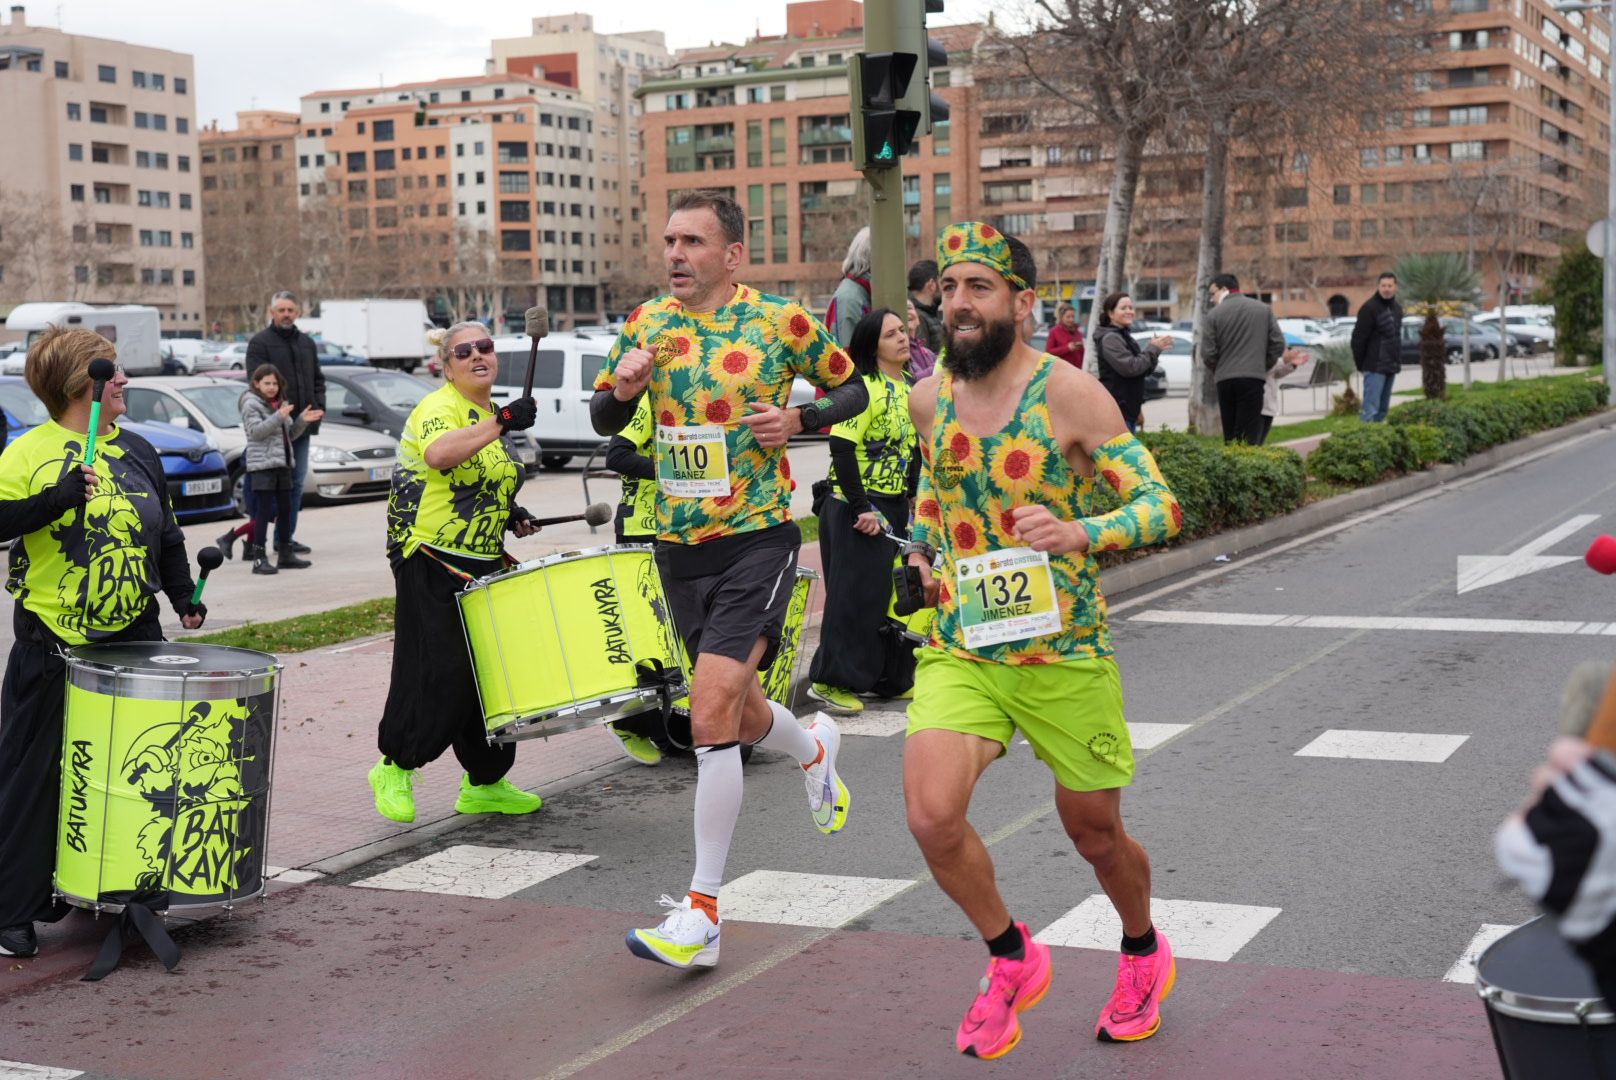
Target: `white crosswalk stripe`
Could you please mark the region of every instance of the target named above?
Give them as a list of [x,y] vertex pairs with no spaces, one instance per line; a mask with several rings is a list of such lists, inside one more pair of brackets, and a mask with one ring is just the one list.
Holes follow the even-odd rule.
[[[1155,926],[1169,938],[1176,957],[1229,961],[1281,912],[1281,908],[1210,902],[1151,898],[1151,916]],[[1122,934],[1121,920],[1105,894],[1094,894],[1033,937],[1043,944],[1117,951]]]
[[434,893],[494,899],[508,896],[594,860],[597,856],[470,845],[457,845],[354,883],[358,887]]
[[1371,760],[1440,763],[1445,761],[1468,739],[1469,735],[1455,735],[1333,729],[1324,732],[1297,752],[1295,756],[1367,759]]
[[760,870],[747,874],[724,885],[720,897],[720,908],[723,919],[826,928],[837,928],[857,919],[910,887],[913,881],[901,880]]
[[903,732],[907,726],[907,713],[901,710],[876,710],[868,708],[856,715],[827,717],[823,712],[815,713],[814,721],[829,718],[834,723],[842,735],[884,737]]
[[6,1060],[0,1060],[0,1080],[66,1080],[83,1075],[82,1071],[41,1066]]
[[1476,976],[1476,963],[1481,954],[1487,947],[1518,927],[1511,925],[1483,924],[1473,937],[1461,955],[1444,976],[1444,981],[1465,984],[1473,984]]

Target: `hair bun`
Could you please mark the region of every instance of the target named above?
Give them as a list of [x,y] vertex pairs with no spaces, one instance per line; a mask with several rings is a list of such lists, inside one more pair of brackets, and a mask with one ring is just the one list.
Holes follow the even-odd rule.
[[427,332],[426,337],[427,343],[435,347],[441,348],[448,338],[448,331],[443,328],[435,328]]

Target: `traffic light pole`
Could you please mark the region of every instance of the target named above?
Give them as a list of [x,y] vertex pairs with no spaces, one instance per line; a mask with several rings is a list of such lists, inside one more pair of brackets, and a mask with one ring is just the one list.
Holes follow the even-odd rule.
[[[870,229],[872,260],[872,307],[888,307],[903,316],[907,295],[902,176],[902,154],[892,167],[863,169],[863,175],[871,190]],[[868,0],[865,6],[865,50],[871,53],[896,52],[900,47],[898,0]],[[851,100],[851,118],[856,125],[859,121],[860,101],[856,92]]]

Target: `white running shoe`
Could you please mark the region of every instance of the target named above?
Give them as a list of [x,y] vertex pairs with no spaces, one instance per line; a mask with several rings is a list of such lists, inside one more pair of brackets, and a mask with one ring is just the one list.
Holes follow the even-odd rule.
[[634,955],[681,969],[716,966],[719,957],[721,922],[715,925],[702,910],[693,908],[688,893],[679,902],[664,894],[658,901],[661,906],[672,909],[659,925],[650,929],[629,931],[626,938],[627,947]]
[[810,810],[817,828],[826,835],[831,835],[841,830],[845,825],[850,799],[849,792],[837,773],[836,766],[841,736],[833,721],[823,717],[808,729],[824,751],[822,759],[805,769],[805,780]]

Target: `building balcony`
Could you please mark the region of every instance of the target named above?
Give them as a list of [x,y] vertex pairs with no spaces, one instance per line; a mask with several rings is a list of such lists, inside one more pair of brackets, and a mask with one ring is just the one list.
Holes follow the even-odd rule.
[[798,141],[801,146],[821,146],[841,144],[851,144],[853,137],[851,126],[824,126],[803,129],[799,131]]
[[695,140],[695,153],[704,154],[724,152],[732,152],[735,148],[735,139],[734,134],[728,135],[716,135],[699,138]]

